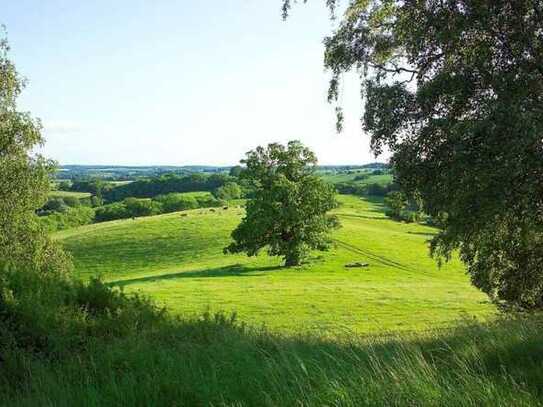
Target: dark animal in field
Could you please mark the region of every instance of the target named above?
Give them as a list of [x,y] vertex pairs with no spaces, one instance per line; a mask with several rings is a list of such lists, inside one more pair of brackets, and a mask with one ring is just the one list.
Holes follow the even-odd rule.
[[222,208],[224,209],[222,210],[227,210],[228,208],[228,206],[226,206]]
[[215,212],[215,209],[210,209],[210,212]]
[[368,263],[356,262],[352,262],[354,263],[349,263],[345,265],[345,267],[350,268],[358,268],[369,267],[369,265]]
[[184,213],[179,216],[184,217],[188,216],[188,214]]

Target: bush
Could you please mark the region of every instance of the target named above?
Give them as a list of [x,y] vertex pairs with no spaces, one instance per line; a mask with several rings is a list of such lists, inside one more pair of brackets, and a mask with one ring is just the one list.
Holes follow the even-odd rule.
[[197,173],[186,176],[171,174],[145,179],[139,180],[104,191],[104,199],[108,202],[117,202],[129,197],[146,198],[150,198],[171,193],[194,192],[202,191],[211,192],[228,183],[237,179],[225,174],[214,174],[210,175]]
[[119,219],[123,219],[131,217],[127,210],[125,205],[122,203],[114,203],[112,204],[106,205],[96,208],[95,213],[95,219],[97,222],[101,222]]
[[126,198],[123,202],[129,217],[139,217],[156,215],[162,213],[162,205],[158,202],[148,199]]
[[93,223],[95,216],[95,212],[92,208],[80,206],[81,207],[71,208],[66,206],[66,209],[62,212],[54,212],[39,218],[40,223],[44,227],[46,231],[51,232],[61,230]]
[[24,354],[50,357],[69,356],[76,350],[81,350],[96,337],[107,338],[124,336],[152,326],[153,322],[163,319],[164,311],[154,306],[149,300],[136,296],[129,296],[118,290],[109,287],[96,278],[87,283],[72,279],[66,274],[56,271],[45,273],[32,270],[5,270],[0,272],[0,355]]
[[167,213],[198,208],[199,204],[197,200],[194,196],[188,196],[183,193],[169,193],[171,194],[160,195],[153,199],[162,205],[163,213]]
[[376,183],[371,183],[366,186],[366,194],[370,196],[384,196],[391,191],[391,185],[393,184],[384,185],[386,186]]
[[216,198],[210,195],[206,196],[197,196],[196,198],[198,205],[199,208],[203,208],[220,207],[226,204],[226,202],[222,200]]
[[358,174],[360,175],[356,175],[353,179],[353,181],[361,181],[369,178],[369,175],[367,174]]
[[72,196],[67,196],[62,198],[65,204],[70,207],[74,207],[73,208],[81,206],[81,204],[82,204],[80,199]]
[[224,185],[218,188],[214,191],[214,195],[219,199],[227,201],[227,200],[231,200],[240,199],[242,196],[242,189],[237,183],[233,182],[229,182]]
[[53,198],[48,198],[47,202],[45,204],[38,212],[42,215],[46,215],[55,212],[64,212],[69,209],[67,208],[69,207],[66,203],[64,199],[60,197],[51,197]]

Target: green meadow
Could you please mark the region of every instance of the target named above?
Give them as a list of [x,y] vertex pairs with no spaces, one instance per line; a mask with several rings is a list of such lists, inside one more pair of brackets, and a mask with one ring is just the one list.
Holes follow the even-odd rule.
[[[327,182],[334,184],[337,183],[353,182],[360,185],[365,185],[373,183],[379,184],[384,186],[392,182],[392,175],[388,173],[376,175],[371,174],[371,171],[362,170],[364,171],[350,172],[347,173],[343,172],[325,172],[320,174],[321,178]],[[355,178],[360,175],[364,175],[368,173],[368,177],[363,179],[357,180]]]
[[81,192],[65,191],[55,190],[50,192],[49,193],[49,197],[52,198],[63,198],[70,197],[80,199],[86,198],[90,198],[91,194],[87,192]]
[[[199,315],[206,311],[236,313],[240,320],[254,326],[264,325],[276,332],[310,332],[324,334],[355,332],[364,334],[403,331],[423,331],[431,328],[452,326],[467,317],[485,320],[494,315],[495,310],[484,295],[472,287],[459,261],[454,260],[440,269],[428,253],[428,241],[436,231],[428,226],[391,221],[384,216],[381,201],[349,196],[339,196],[341,206],[335,211],[343,226],[333,234],[334,246],[330,251],[316,254],[304,265],[291,269],[282,268],[280,259],[269,257],[264,253],[256,257],[223,254],[222,249],[229,241],[229,235],[244,213],[240,205],[231,206],[227,209],[200,209],[150,217],[107,222],[59,232],[55,236],[73,256],[77,275],[84,279],[99,275],[110,284],[121,287],[126,292],[142,292],[175,313],[184,316]],[[348,268],[344,266],[354,262],[368,263],[368,267]]]

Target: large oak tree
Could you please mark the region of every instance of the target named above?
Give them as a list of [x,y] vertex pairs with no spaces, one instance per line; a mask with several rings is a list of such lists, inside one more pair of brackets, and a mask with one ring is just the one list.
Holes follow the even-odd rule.
[[224,251],[232,253],[245,252],[250,256],[256,255],[262,248],[267,248],[270,255],[284,257],[286,266],[297,266],[312,249],[323,250],[327,249],[329,244],[328,232],[333,228],[338,226],[337,218],[326,213],[337,206],[334,188],[315,175],[317,159],[314,153],[297,141],[290,141],[286,147],[275,142],[265,147],[259,147],[247,153],[247,158],[241,161],[247,167],[240,173],[242,178],[249,181],[254,191],[254,197],[247,202],[246,215],[240,224],[232,233],[233,242]]
[[[457,248],[474,284],[500,304],[527,309],[543,308],[543,0],[354,0],[349,3],[337,29],[325,41],[325,65],[332,73],[329,98],[333,103],[338,97],[338,85],[343,73],[354,69],[360,73],[365,107],[362,121],[364,130],[370,134],[373,152],[380,153],[385,146],[390,150],[398,183],[407,194],[421,198],[426,212],[442,221],[442,230],[432,242],[432,252],[440,258],[448,258]],[[284,13],[289,11],[291,1],[284,2]],[[334,10],[336,0],[327,0],[327,4]],[[338,123],[341,128],[342,114],[338,107]]]

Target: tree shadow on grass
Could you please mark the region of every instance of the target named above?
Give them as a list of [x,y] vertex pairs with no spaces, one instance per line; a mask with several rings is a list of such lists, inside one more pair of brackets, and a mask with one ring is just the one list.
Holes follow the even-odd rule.
[[122,287],[139,283],[148,283],[168,280],[190,278],[214,278],[238,276],[239,277],[253,277],[262,276],[262,274],[248,274],[255,272],[264,272],[277,270],[283,267],[278,265],[274,266],[250,267],[238,264],[228,266],[209,269],[196,270],[171,273],[128,279],[117,280],[108,282],[108,285]]

